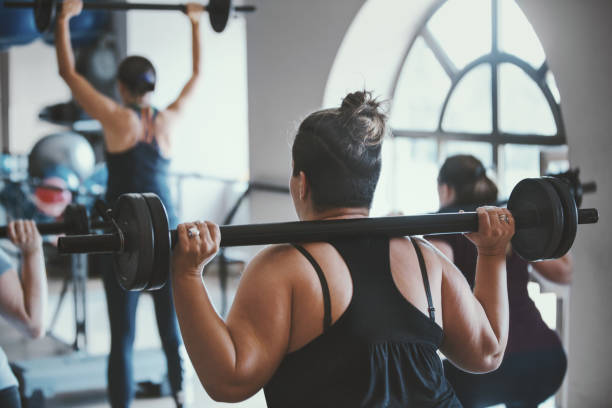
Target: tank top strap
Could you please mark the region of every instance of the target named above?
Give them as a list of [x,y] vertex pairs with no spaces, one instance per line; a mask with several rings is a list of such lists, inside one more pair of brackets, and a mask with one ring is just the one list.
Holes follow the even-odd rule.
[[157,141],[155,135],[154,123],[155,119],[159,112],[159,110],[152,106],[141,106],[133,104],[129,104],[128,107],[136,112],[141,120],[143,127],[143,132],[139,141],[149,144],[157,145]]
[[430,320],[435,323],[435,306],[434,308],[428,277],[426,266],[422,252],[417,242],[413,237],[409,237],[415,249],[417,256],[421,272],[426,294],[428,305],[428,309]]
[[331,304],[330,293],[326,278],[319,264],[309,252],[302,246],[298,244],[292,244],[311,264],[315,270],[319,279],[321,284],[324,304],[324,308],[323,331],[326,332],[330,328],[331,324]]

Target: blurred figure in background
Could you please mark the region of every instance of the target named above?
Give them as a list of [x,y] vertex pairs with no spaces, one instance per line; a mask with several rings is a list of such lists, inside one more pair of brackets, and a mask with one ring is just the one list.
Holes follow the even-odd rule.
[[[8,256],[4,251],[0,250],[0,314],[27,336],[33,338],[41,338],[45,331],[44,319],[47,300],[47,284],[41,237],[33,221],[19,221],[8,223],[8,236],[14,245],[20,249],[22,262],[21,273],[19,274]],[[21,407],[18,383],[9,366],[6,356],[0,347],[0,408],[17,408]]]
[[[483,407],[503,403],[510,408],[531,408],[555,394],[561,385],[567,368],[566,355],[558,335],[546,325],[534,303],[528,296],[529,266],[551,281],[567,284],[571,281],[572,263],[569,253],[560,259],[528,263],[508,248],[507,257],[507,281],[510,311],[509,338],[504,358],[499,369],[487,374],[472,374],[458,368],[446,359],[444,366],[446,375],[465,408]],[[457,155],[448,157],[440,169],[437,181],[441,212],[470,211],[481,205],[495,205],[498,199],[498,189],[494,182],[487,177],[486,170],[480,161],[471,155]],[[426,237],[459,268],[473,289],[475,283],[477,251],[473,243],[461,234],[451,234]]]

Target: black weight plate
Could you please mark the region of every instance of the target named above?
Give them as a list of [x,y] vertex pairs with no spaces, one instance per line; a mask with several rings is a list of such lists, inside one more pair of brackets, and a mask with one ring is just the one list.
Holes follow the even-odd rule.
[[[560,198],[553,187],[547,181],[537,178],[531,178],[520,181],[513,190],[508,201],[507,208],[511,210],[517,222],[516,232],[512,240],[513,249],[525,260],[532,261],[551,258],[554,252],[558,248],[563,232],[563,210]],[[526,225],[522,220],[530,218],[535,215],[536,219]]]
[[574,242],[577,231],[578,219],[578,211],[576,203],[569,184],[563,180],[553,177],[544,177],[553,187],[559,196],[563,205],[564,223],[564,227],[562,237],[558,247],[554,252],[552,258],[560,258],[568,252]]
[[41,33],[45,33],[50,29],[51,23],[55,17],[56,7],[56,0],[34,0],[34,15],[35,23],[37,30]]
[[223,31],[227,24],[229,17],[231,6],[231,0],[210,0],[207,8],[211,25],[214,31],[219,33]]
[[167,213],[163,204],[157,195],[150,193],[141,194],[145,199],[150,211],[154,237],[154,258],[151,278],[146,288],[148,290],[155,290],[163,287],[169,278],[171,255],[169,226]]
[[127,290],[142,290],[146,288],[152,273],[154,253],[154,239],[152,223],[149,208],[142,194],[125,194],[120,196],[114,207],[113,215],[119,227],[125,234],[124,250],[114,254],[115,275],[120,285]]

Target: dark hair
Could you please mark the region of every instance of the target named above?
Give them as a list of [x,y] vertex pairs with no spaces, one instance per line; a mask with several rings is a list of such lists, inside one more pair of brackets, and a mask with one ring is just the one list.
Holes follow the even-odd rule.
[[343,100],[339,108],[323,110],[312,113],[302,122],[293,143],[292,156],[294,162],[293,175],[297,176],[302,170],[308,179],[311,187],[313,204],[317,210],[338,207],[370,207],[381,170],[381,148],[383,139],[386,133],[386,116],[380,109],[380,103],[372,98],[371,92],[361,91],[348,94]]
[[117,79],[127,88],[129,92],[136,96],[141,96],[155,89],[156,77],[155,69],[149,60],[140,56],[128,56],[119,64],[117,75]]
[[485,168],[479,160],[471,155],[455,155],[447,158],[439,171],[438,180],[438,184],[446,184],[455,190],[455,199],[452,205],[479,205],[492,204],[497,201],[498,189],[494,182],[487,177]]

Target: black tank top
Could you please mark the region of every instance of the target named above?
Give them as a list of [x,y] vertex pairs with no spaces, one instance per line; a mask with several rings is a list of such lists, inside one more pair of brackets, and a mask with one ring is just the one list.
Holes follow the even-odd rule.
[[419,248],[415,245],[420,262],[430,309],[429,318],[405,299],[396,286],[391,275],[388,237],[371,239],[347,240],[330,242],[342,256],[350,272],[353,285],[353,295],[348,308],[332,326],[329,290],[323,274],[315,260],[302,247],[296,246],[309,260],[317,272],[322,286],[324,302],[324,333],[302,348],[286,355],[275,374],[264,388],[268,408],[283,407],[461,407],[451,387],[444,376],[441,361],[436,352],[443,338],[443,332],[436,323],[426,272]]
[[154,131],[154,120],[158,113],[157,109],[150,107],[142,108],[133,106],[129,106],[138,114],[142,121],[144,130],[140,140],[131,149],[118,153],[105,152],[108,174],[106,201],[112,206],[119,195],[126,193],[135,193],[152,192],[159,196],[167,210],[171,229],[176,226],[177,220],[171,200],[171,196],[167,178],[169,170],[170,160],[162,155]]

